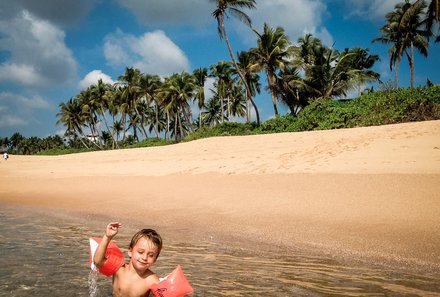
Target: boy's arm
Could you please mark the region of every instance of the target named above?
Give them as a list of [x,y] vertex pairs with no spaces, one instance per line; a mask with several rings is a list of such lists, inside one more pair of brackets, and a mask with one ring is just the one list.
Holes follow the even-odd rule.
[[108,246],[113,237],[118,233],[118,228],[122,225],[118,222],[113,222],[109,224],[108,224],[106,228],[106,232],[102,239],[97,248],[94,256],[93,261],[97,268],[99,268],[103,266],[106,260],[105,254]]

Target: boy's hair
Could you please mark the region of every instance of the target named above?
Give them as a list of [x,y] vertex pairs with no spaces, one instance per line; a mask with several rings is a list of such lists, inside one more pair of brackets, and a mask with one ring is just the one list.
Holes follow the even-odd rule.
[[156,258],[158,257],[162,248],[162,239],[161,237],[155,230],[151,229],[143,229],[134,234],[130,243],[129,248],[132,249],[136,244],[140,238],[145,238],[150,240],[158,249],[158,253]]

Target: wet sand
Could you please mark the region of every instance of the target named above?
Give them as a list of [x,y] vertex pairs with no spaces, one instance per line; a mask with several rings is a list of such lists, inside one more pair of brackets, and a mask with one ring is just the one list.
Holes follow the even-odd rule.
[[134,221],[166,230],[167,234],[180,240],[201,241],[214,238],[223,243],[258,251],[269,248],[275,251],[287,252],[292,249],[348,260],[359,260],[402,268],[440,271],[440,120],[384,126],[338,130],[235,137],[218,137],[163,147],[99,152],[60,156],[13,156],[0,164],[0,203],[37,207],[45,210],[47,214],[94,215],[109,217],[127,224]]

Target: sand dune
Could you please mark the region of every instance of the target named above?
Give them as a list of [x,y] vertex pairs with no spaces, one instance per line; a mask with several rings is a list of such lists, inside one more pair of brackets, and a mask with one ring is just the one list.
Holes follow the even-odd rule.
[[440,120],[384,126],[337,130],[235,137],[217,137],[162,147],[86,153],[53,157],[41,156],[13,156],[0,164],[0,204],[32,205],[54,210],[106,215],[122,221],[137,220],[163,228],[169,235],[188,240],[211,238],[256,249],[271,243],[273,248],[306,250],[346,259],[362,259],[408,267],[428,267],[436,269],[440,267],[440,144]]

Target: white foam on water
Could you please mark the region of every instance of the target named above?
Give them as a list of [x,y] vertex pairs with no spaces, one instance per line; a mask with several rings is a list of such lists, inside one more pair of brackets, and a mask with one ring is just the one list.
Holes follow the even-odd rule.
[[95,270],[91,269],[89,275],[88,279],[89,291],[89,297],[97,297],[98,291],[97,281],[98,277],[98,272]]

